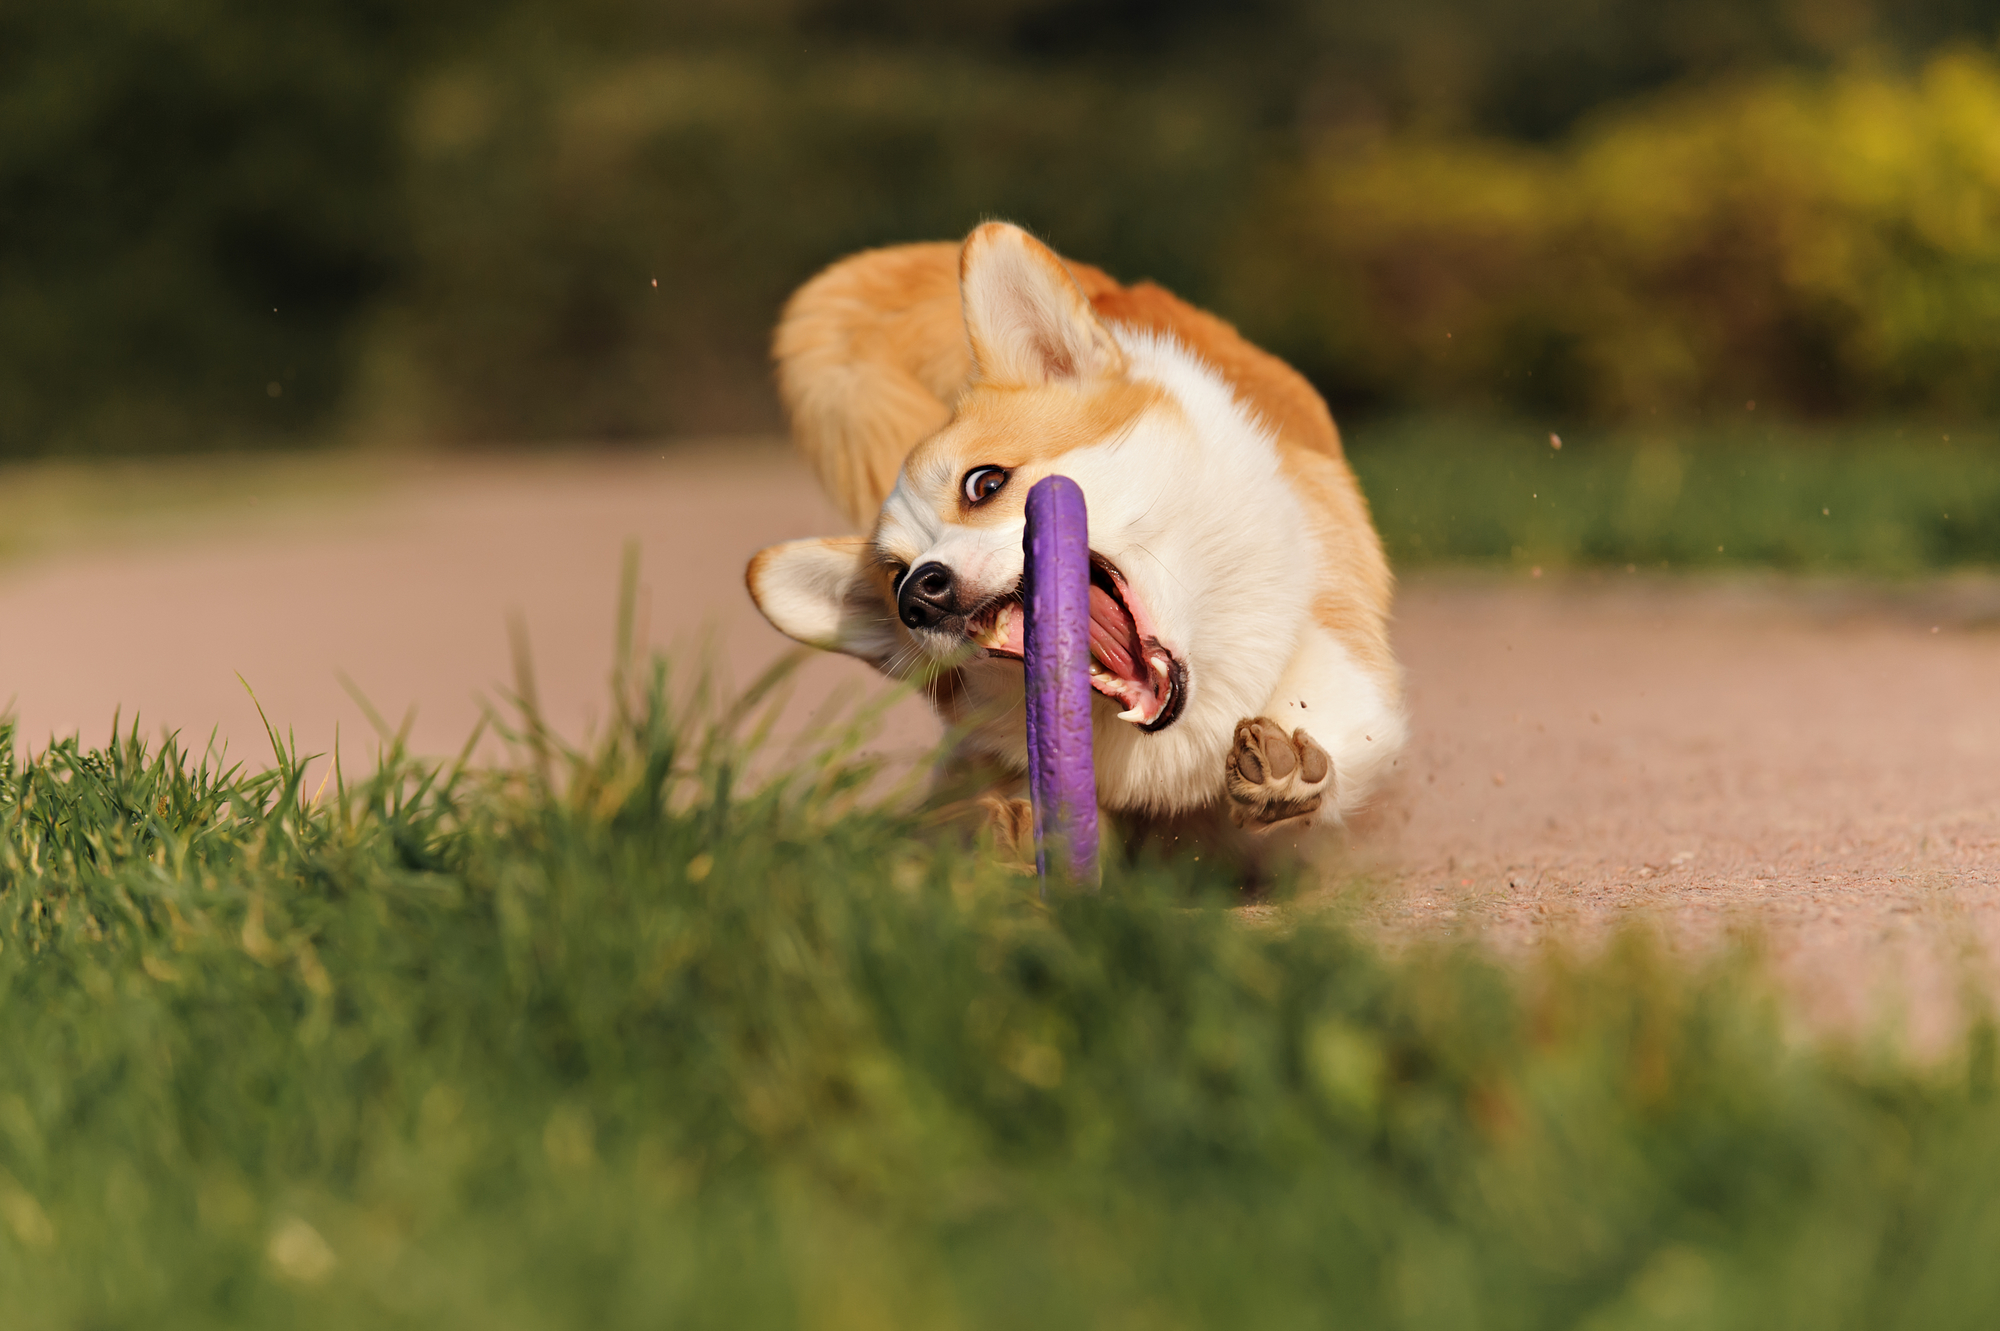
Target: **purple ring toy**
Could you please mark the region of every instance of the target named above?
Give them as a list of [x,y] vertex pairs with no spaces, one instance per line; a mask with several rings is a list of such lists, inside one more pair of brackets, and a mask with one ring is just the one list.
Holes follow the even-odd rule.
[[1096,886],[1098,834],[1092,739],[1090,668],[1090,575],[1087,512],[1081,487],[1067,477],[1053,474],[1034,485],[1027,496],[1024,537],[1025,570],[1023,586],[1027,737],[1030,793],[1034,814],[1038,867],[1045,887],[1051,875],[1083,887]]

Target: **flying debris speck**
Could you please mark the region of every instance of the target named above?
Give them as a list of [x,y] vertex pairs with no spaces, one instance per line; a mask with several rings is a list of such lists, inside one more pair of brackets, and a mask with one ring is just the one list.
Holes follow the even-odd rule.
[[1551,446],[1555,450],[1560,451],[1563,445],[1561,440],[1558,434],[1551,432],[1549,439]]

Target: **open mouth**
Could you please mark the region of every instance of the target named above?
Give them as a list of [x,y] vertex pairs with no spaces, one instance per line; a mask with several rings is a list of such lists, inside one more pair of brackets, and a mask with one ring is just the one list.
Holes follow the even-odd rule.
[[[1147,613],[1114,564],[1092,551],[1090,589],[1090,683],[1093,690],[1124,706],[1118,717],[1150,732],[1162,730],[1178,719],[1186,700],[1186,670],[1182,662],[1159,642]],[[1022,659],[1025,622],[1023,602],[1018,592],[1001,597],[966,618],[966,635],[990,656]]]

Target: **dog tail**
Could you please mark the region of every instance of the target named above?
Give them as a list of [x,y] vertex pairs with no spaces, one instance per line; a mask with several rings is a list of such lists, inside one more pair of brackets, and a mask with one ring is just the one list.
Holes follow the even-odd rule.
[[802,286],[787,303],[774,336],[777,383],[798,446],[814,466],[829,497],[860,528],[871,526],[910,449],[950,420],[951,408],[971,374],[958,286],[959,244],[941,241],[865,251],[838,262]]

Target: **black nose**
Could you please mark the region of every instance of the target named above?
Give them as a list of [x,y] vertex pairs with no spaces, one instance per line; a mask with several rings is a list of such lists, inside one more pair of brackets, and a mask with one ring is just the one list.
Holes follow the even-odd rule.
[[914,569],[905,578],[898,595],[898,613],[903,624],[913,629],[935,627],[944,619],[955,612],[954,581],[951,570],[941,563],[931,562]]

